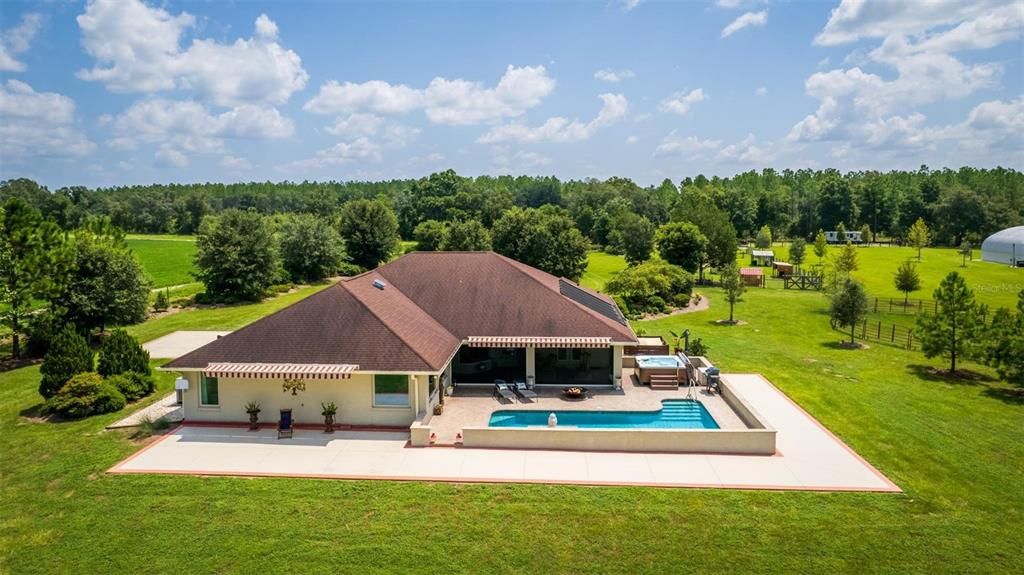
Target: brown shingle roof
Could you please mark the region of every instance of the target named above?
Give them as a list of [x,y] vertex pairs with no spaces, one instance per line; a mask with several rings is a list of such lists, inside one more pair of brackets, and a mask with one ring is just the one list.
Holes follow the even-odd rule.
[[[361,371],[439,371],[468,336],[607,337],[616,342],[633,342],[636,338],[608,297],[573,284],[569,289],[561,279],[492,252],[413,252],[375,270],[344,281],[166,364],[165,368],[204,368],[210,362],[233,362],[358,364]],[[374,282],[383,282],[383,289],[376,288]]]

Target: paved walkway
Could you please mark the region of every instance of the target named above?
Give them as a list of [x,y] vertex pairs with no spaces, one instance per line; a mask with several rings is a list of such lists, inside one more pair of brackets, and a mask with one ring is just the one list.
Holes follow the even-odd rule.
[[507,482],[799,490],[852,491],[900,491],[896,487],[760,375],[727,375],[728,379],[778,431],[779,455],[773,456],[626,453],[474,449],[445,447],[407,448],[408,433],[342,432],[331,435],[300,429],[292,440],[277,440],[273,429],[250,433],[241,428],[182,426],[111,469],[111,473],[166,473],[208,475],[276,476],[360,479],[422,480],[468,482]]
[[184,418],[182,407],[176,401],[176,394],[173,392],[148,406],[135,412],[128,416],[107,426],[107,429],[112,429],[138,426],[145,417],[152,421],[163,418],[172,423],[176,423],[181,422]]
[[149,352],[152,359],[173,359],[186,354],[215,340],[219,337],[231,333],[230,331],[177,331],[142,344],[144,348]]

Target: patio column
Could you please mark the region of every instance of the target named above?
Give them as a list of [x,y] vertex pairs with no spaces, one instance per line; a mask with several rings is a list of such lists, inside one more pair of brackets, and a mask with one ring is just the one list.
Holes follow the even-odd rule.
[[525,372],[527,381],[531,381],[536,382],[536,372],[535,349],[532,345],[525,348]]
[[613,384],[621,386],[623,366],[623,346],[617,345],[612,347],[612,368]]
[[414,418],[419,416],[419,377],[416,375],[411,375],[413,396]]

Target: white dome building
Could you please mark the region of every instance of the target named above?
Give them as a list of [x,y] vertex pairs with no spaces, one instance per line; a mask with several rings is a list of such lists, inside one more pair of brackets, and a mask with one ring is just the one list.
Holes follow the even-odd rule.
[[1024,225],[1005,229],[994,234],[985,239],[982,244],[982,259],[986,261],[1019,267],[1024,267]]

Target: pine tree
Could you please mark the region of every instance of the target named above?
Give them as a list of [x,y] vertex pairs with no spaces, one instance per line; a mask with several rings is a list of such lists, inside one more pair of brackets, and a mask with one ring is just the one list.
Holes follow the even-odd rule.
[[70,378],[78,374],[93,371],[93,353],[84,337],[80,334],[70,325],[65,325],[62,330],[58,332],[51,342],[40,369],[42,377],[38,393],[47,399],[53,397],[64,385]]
[[150,375],[149,358],[149,353],[130,335],[125,330],[119,329],[114,331],[105,340],[99,354],[97,371],[103,376],[107,376],[129,372]]
[[867,315],[869,304],[867,295],[862,285],[857,281],[847,278],[841,288],[833,294],[830,303],[830,314],[832,319],[839,327],[850,327],[850,344],[855,345],[855,328]]
[[958,358],[969,356],[975,351],[974,343],[980,340],[983,333],[982,308],[976,303],[973,291],[969,289],[964,278],[956,272],[950,272],[942,281],[933,296],[937,303],[936,314],[918,316],[917,324],[918,328],[917,334],[926,357],[942,356],[950,358],[950,374],[955,373]]
[[836,258],[835,265],[837,273],[846,276],[858,269],[858,254],[856,248],[848,240]]

